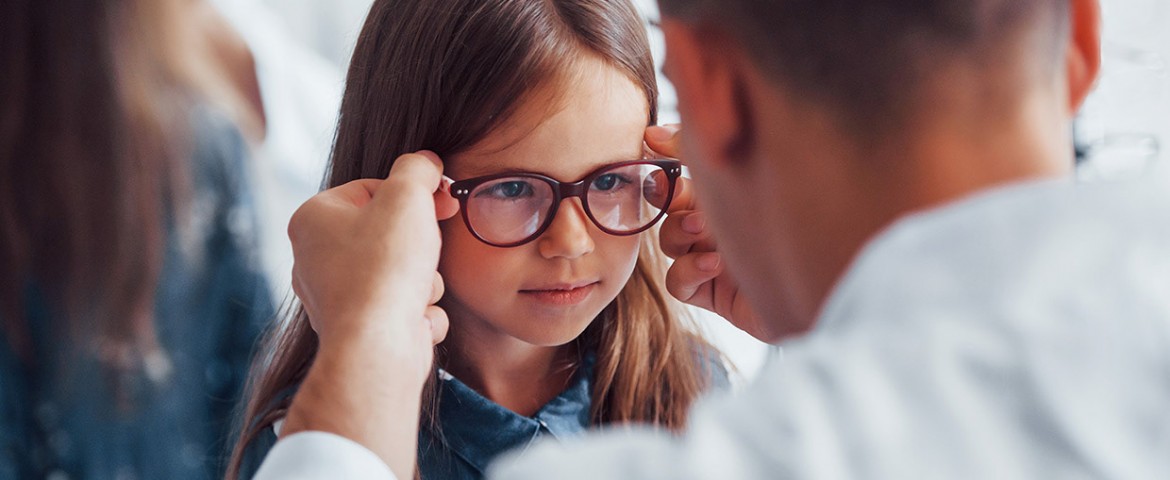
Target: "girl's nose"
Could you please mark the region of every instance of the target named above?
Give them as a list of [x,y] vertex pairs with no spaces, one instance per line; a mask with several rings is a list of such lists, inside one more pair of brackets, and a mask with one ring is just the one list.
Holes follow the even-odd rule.
[[539,252],[545,259],[562,258],[573,259],[589,254],[594,250],[595,246],[592,238],[593,230],[591,226],[591,222],[585,213],[580,198],[568,198],[563,201],[547,231],[542,234],[538,241]]

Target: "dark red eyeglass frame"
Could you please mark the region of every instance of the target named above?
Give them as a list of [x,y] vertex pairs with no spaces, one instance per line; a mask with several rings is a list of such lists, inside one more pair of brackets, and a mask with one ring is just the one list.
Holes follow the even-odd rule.
[[[623,162],[606,165],[590,173],[577,182],[561,182],[553,178],[535,173],[503,173],[471,178],[451,183],[450,194],[460,202],[461,215],[465,224],[474,237],[489,245],[502,248],[516,247],[533,241],[548,229],[556,215],[563,200],[575,197],[580,198],[586,215],[594,225],[607,234],[618,236],[628,236],[640,233],[650,228],[661,220],[672,202],[678,179],[682,173],[682,165],[678,160],[666,159],[650,159]],[[471,193],[481,184],[500,179],[514,177],[530,178],[543,181],[551,186],[554,196],[547,216],[542,225],[531,235],[519,241],[503,244],[495,243],[483,238],[473,227],[469,218],[467,205]],[[625,232],[612,230],[600,224],[590,209],[587,194],[589,190],[588,186],[598,177],[611,170],[633,165],[650,165],[659,167],[665,172],[668,182],[668,192],[665,202],[657,216],[643,227],[633,231]]]

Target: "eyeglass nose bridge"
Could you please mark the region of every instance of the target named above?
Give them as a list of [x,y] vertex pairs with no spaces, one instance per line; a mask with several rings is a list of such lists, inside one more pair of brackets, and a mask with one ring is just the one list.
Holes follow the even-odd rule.
[[553,185],[556,193],[554,197],[554,204],[558,205],[562,202],[567,199],[576,197],[581,199],[583,205],[587,203],[587,195],[589,190],[586,182],[591,181],[590,179],[584,179],[577,182],[569,183],[557,182]]
[[544,234],[553,223],[559,214],[560,206],[564,201],[573,198],[580,198],[582,211],[587,218],[586,222],[601,227],[589,208],[587,196],[589,179],[584,179],[577,182],[566,183],[557,181],[554,179],[549,179],[554,193],[552,203],[548,209],[547,217],[536,233],[531,237],[534,238]]

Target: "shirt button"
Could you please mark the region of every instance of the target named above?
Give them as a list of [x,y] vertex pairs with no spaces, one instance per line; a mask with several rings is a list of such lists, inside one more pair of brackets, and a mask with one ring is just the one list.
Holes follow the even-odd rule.
[[61,470],[54,470],[46,475],[46,480],[69,480],[70,478],[68,474]]

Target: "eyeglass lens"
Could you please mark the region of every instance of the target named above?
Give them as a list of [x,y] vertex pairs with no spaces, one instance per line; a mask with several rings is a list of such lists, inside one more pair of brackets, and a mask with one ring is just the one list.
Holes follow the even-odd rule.
[[[470,192],[466,206],[468,223],[479,236],[490,243],[503,245],[521,241],[534,235],[546,224],[555,207],[556,194],[551,184],[543,179],[524,176],[517,176],[497,179],[480,185]],[[590,177],[585,198],[585,208],[588,215],[603,231],[617,235],[633,233],[646,227],[657,219],[661,210],[655,204],[662,205],[670,187],[668,176],[661,167],[651,164],[632,164],[619,166],[599,172]]]

